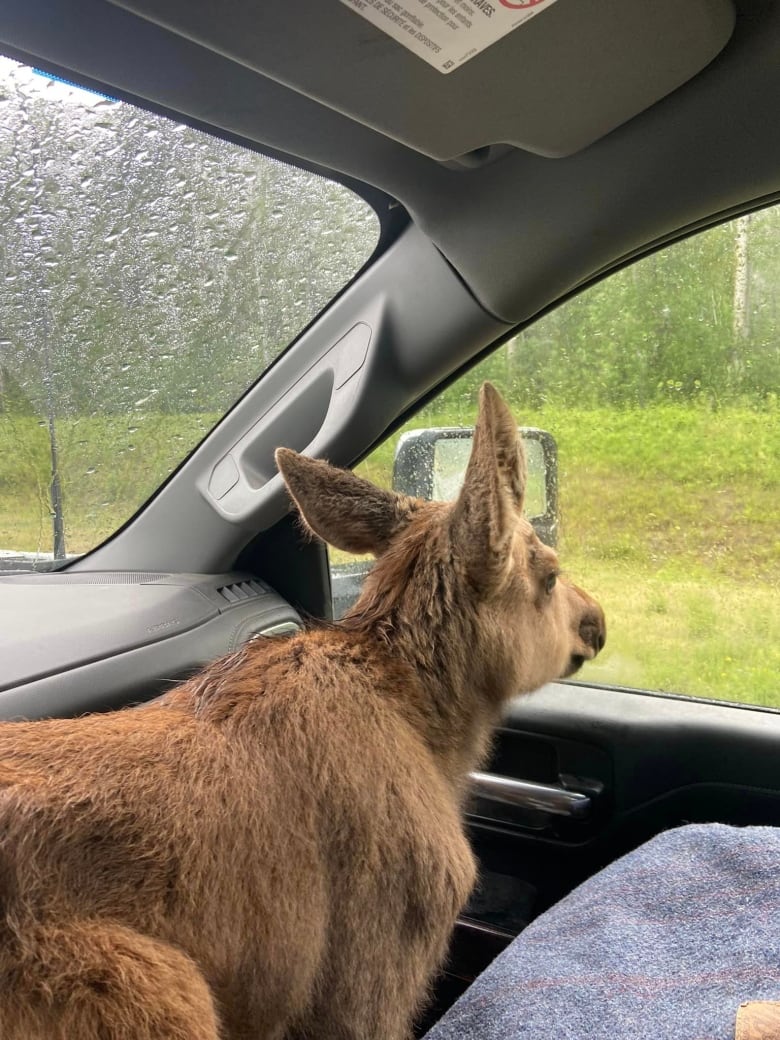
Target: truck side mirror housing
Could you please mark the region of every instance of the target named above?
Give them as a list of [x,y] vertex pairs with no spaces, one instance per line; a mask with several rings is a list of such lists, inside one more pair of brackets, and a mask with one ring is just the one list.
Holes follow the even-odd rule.
[[[394,490],[419,498],[447,501],[455,498],[463,482],[473,440],[473,428],[427,428],[404,433],[399,440],[394,459],[392,485]],[[556,547],[558,535],[558,489],[557,444],[549,432],[533,427],[520,427],[519,432],[523,440],[528,466],[528,481],[526,491],[525,513],[541,540],[552,547]]]

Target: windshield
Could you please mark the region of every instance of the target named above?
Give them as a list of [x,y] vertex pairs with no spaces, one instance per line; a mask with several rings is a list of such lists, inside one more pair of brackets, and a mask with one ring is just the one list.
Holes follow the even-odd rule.
[[378,241],[379,225],[372,207],[344,187],[124,103],[65,84],[13,61],[0,59],[0,570],[46,568],[93,548],[127,520],[257,378],[370,257]]

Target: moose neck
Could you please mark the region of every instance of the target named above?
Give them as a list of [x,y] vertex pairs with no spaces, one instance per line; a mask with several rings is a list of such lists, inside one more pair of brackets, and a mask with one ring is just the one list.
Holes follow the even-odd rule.
[[499,648],[487,645],[478,613],[461,597],[450,559],[426,545],[419,553],[382,557],[367,579],[364,592],[339,627],[361,635],[380,652],[407,666],[413,679],[403,693],[427,743],[448,779],[459,790],[464,790],[469,772],[483,762],[492,731],[500,717],[501,705],[510,692],[511,682]]

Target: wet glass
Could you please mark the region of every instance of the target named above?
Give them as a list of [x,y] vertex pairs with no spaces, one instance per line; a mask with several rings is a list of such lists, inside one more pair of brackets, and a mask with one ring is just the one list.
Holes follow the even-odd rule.
[[[436,443],[433,462],[433,488],[432,499],[439,501],[450,501],[456,498],[462,485],[473,442],[473,438],[461,438],[457,439],[442,439]],[[525,489],[525,513],[529,518],[543,515],[547,509],[546,480],[546,469],[542,444],[537,440],[527,438],[523,442],[527,468],[527,481]]]
[[0,570],[42,568],[95,547],[130,517],[234,403],[371,256],[379,237],[378,219],[370,206],[344,187],[118,101],[58,81],[0,57]]

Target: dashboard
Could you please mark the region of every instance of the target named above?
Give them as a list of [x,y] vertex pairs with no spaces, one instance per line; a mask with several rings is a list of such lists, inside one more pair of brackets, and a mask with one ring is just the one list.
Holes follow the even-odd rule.
[[213,659],[230,652],[252,638],[295,631],[302,626],[299,614],[266,583],[241,571],[214,575],[146,572],[19,573],[0,576],[0,720],[71,716],[85,712],[110,710],[154,698]]

